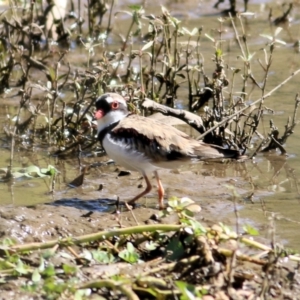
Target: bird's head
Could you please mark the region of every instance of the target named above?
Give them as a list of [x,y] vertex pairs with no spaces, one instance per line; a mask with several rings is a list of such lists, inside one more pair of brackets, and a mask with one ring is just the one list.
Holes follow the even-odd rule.
[[98,125],[98,133],[106,127],[111,124],[117,122],[121,120],[128,115],[129,111],[128,110],[126,101],[121,95],[114,93],[106,93],[97,98],[95,105],[96,106],[95,117],[97,121]]

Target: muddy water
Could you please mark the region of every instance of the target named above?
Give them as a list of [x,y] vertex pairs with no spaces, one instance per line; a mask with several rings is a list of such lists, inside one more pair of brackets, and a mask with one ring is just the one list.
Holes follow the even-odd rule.
[[[288,157],[282,157],[277,153],[270,155],[259,154],[254,161],[241,164],[196,164],[189,168],[183,168],[176,173],[164,170],[161,174],[168,196],[187,196],[200,203],[204,213],[210,213],[214,221],[221,221],[235,226],[237,217],[240,231],[244,224],[249,224],[259,229],[263,236],[269,239],[274,237],[276,241],[300,250],[300,199],[299,195],[300,157],[299,143],[300,126],[288,140],[286,147]],[[48,156],[46,150],[31,153],[20,151],[15,153],[15,166],[28,165],[32,164],[44,167],[51,164],[61,172],[55,183],[55,193],[50,193],[52,181],[47,177],[28,180],[17,180],[9,184],[0,182],[1,205],[34,205],[38,203],[52,203],[56,201],[61,205],[79,207],[87,209],[105,211],[109,209],[107,202],[120,196],[125,200],[138,193],[144,183],[137,173],[118,178],[120,168],[112,164],[93,169],[87,175],[81,188],[69,188],[67,184],[80,174],[80,166],[78,160],[60,160]],[[213,35],[217,25],[215,12],[211,1],[198,3],[194,1],[176,2],[164,1],[164,5],[188,28],[203,26],[204,32]],[[250,18],[246,25],[251,53],[256,53],[252,63],[252,71],[257,81],[261,82],[264,75],[257,59],[264,61],[264,54],[260,49],[265,46],[267,40],[259,36],[258,33],[269,33],[270,29],[267,21],[268,11],[264,5],[256,2],[249,10],[257,12],[256,19]],[[264,116],[265,129],[261,128],[261,132],[268,132],[269,119],[273,119],[282,134],[287,119],[293,113],[295,93],[299,92],[299,75],[265,101],[265,105],[274,110],[274,115],[268,114]],[[294,51],[291,43],[286,46],[278,45],[279,49],[275,50],[272,68],[269,75],[267,91],[271,90],[300,66],[299,54]],[[238,46],[232,40],[233,35],[231,27],[227,24],[225,28],[223,50],[228,64],[237,68],[243,68],[243,61],[237,58],[240,53]],[[201,44],[202,53],[206,63],[206,72],[210,75],[214,68],[211,59],[213,48],[209,39],[203,38]],[[0,167],[7,167],[9,158],[9,150],[6,142],[2,141],[0,152]],[[5,104],[1,109],[0,121],[4,121],[8,110],[13,114],[19,103]],[[126,14],[116,20],[115,34],[123,28],[127,28],[130,21]],[[141,202],[150,207],[156,206],[156,196],[155,191]],[[108,157],[101,158],[83,158],[80,163],[84,165],[95,161],[106,162]],[[185,92],[184,88],[179,92],[178,106],[186,106]],[[233,185],[240,196],[233,201],[232,193],[226,186]],[[146,7],[147,13],[158,13],[158,7],[154,7],[149,3]],[[291,28],[294,39],[298,39],[298,25],[294,24]],[[260,97],[260,93],[256,88],[248,100],[255,100]],[[76,49],[72,54],[84,58],[84,50]],[[289,36],[283,30],[278,37],[289,42]],[[117,9],[118,10],[127,9],[125,0]],[[103,190],[97,191],[99,184],[103,184]],[[299,15],[299,9],[294,9],[295,16]],[[234,214],[234,202],[238,212]],[[237,82],[234,91],[239,91]],[[270,228],[275,228],[275,236],[273,232]],[[86,65],[81,60],[80,65]],[[252,199],[248,197],[253,193]]]

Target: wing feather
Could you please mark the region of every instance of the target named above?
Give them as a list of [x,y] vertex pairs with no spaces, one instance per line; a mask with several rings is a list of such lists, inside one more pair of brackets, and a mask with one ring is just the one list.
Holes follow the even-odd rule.
[[132,114],[121,120],[117,126],[111,131],[111,137],[115,139],[124,139],[127,144],[127,146],[145,154],[150,159],[154,162],[181,160],[181,161],[188,160],[192,158],[205,159],[227,157],[236,157],[238,151],[226,149],[216,146],[207,144],[193,139],[185,133],[169,125],[153,119]]

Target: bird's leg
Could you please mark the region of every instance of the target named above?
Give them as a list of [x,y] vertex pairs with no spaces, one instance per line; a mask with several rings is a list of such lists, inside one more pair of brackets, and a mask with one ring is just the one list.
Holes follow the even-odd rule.
[[152,187],[151,182],[150,184],[149,178],[145,175],[147,174],[143,174],[144,178],[145,178],[146,184],[147,185],[145,190],[141,193],[139,194],[129,201],[127,203],[131,205],[135,204],[135,203],[138,199],[142,197],[151,191]]
[[159,200],[158,198],[159,204],[159,209],[163,209],[164,207],[164,193],[165,195],[164,189],[161,182],[157,171],[154,171],[155,176],[158,184],[158,192]]

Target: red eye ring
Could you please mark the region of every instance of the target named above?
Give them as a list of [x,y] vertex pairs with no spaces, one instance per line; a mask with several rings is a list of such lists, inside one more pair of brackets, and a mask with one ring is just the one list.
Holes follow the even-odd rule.
[[111,108],[115,110],[119,108],[119,103],[116,101],[115,101],[111,103]]

